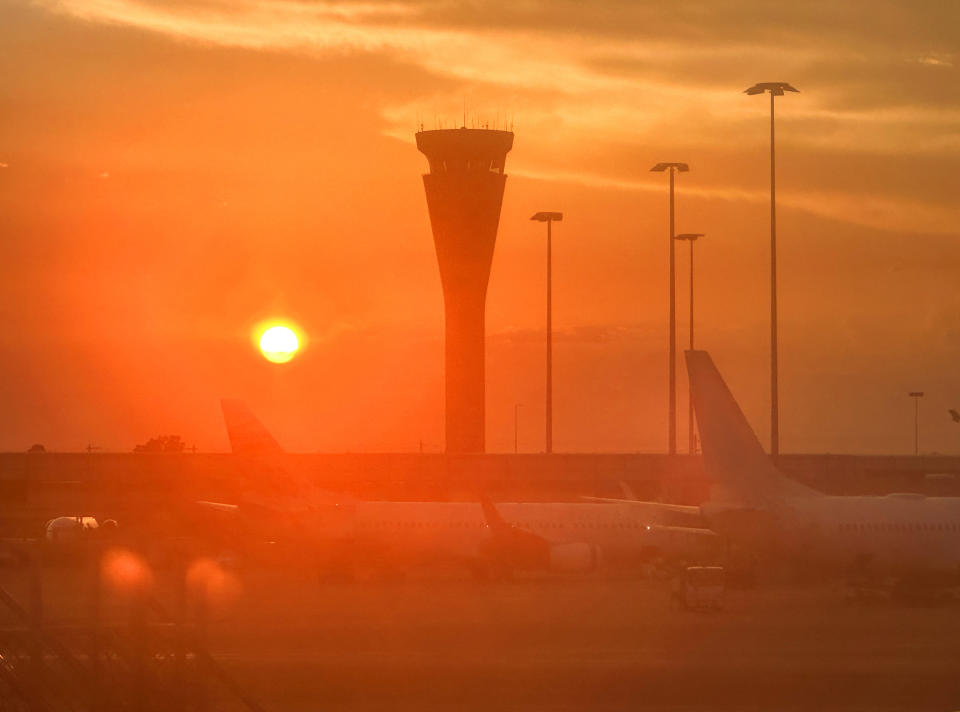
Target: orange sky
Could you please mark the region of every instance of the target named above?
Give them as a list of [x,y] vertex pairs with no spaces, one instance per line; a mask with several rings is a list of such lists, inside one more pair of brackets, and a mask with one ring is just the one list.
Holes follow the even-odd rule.
[[[513,449],[513,403],[521,402],[521,448],[542,449],[544,262],[543,227],[527,219],[536,210],[562,210],[566,217],[555,233],[555,445],[561,451],[658,451],[666,446],[666,179],[647,170],[655,161],[689,161],[678,187],[678,230],[708,233],[697,246],[698,344],[711,350],[763,440],[768,432],[768,172],[766,99],[740,93],[756,81],[787,80],[802,91],[778,101],[782,451],[907,452],[913,448],[910,389],[926,390],[922,446],[926,451],[960,452],[960,429],[946,413],[960,406],[960,75],[960,8],[951,2],[808,2],[798,9],[752,0],[725,2],[312,2],[252,0],[45,0],[0,6],[0,311],[0,449],[21,450],[38,441],[53,449],[128,449],[158,433],[172,432],[208,451],[227,448],[217,405],[222,394],[247,399],[290,450],[393,451],[442,448],[442,300],[421,180],[427,164],[412,142],[416,126],[466,122],[514,120],[516,134],[488,298],[487,439],[490,451]],[[250,329],[270,316],[289,316],[305,329],[310,345],[288,365],[270,365],[252,348]],[[679,251],[679,340],[686,342],[686,250]]]

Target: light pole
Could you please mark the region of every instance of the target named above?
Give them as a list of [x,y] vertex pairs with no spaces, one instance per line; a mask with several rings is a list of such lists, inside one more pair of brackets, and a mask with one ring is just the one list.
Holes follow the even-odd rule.
[[[685,233],[675,236],[675,240],[689,241],[690,249],[689,264],[690,268],[689,285],[689,350],[694,350],[694,254],[693,249],[695,240],[705,235],[701,233]],[[696,449],[695,442],[694,413],[691,389],[688,393],[688,450],[691,455],[695,454]]]
[[915,407],[915,425],[914,429],[915,443],[915,455],[919,455],[919,403],[921,398],[924,397],[924,392],[915,391],[908,393],[908,396],[914,399]]
[[516,403],[514,409],[514,438],[515,454],[519,453],[518,452],[518,432],[519,414],[519,410],[523,404]]
[[538,212],[531,217],[532,221],[547,222],[547,269],[546,302],[546,417],[545,448],[546,454],[551,454],[553,449],[552,424],[552,290],[552,221],[562,221],[563,216],[562,212]]
[[674,245],[675,231],[675,203],[674,196],[675,172],[689,172],[689,164],[676,162],[665,162],[654,165],[650,170],[654,172],[669,172],[669,361],[668,378],[669,382],[668,413],[668,451],[671,455],[676,454],[676,329],[675,304],[675,249]]
[[789,84],[784,82],[766,82],[756,84],[743,92],[749,95],[754,95],[770,92],[770,169],[771,211],[770,215],[771,237],[771,457],[776,458],[779,454],[779,417],[778,394],[778,344],[777,321],[776,215],[775,204],[775,142],[774,119],[774,97],[784,95],[784,91],[799,92]]

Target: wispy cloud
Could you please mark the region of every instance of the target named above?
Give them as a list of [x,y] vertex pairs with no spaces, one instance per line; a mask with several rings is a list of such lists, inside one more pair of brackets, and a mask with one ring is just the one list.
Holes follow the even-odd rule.
[[[882,25],[882,8],[867,7],[812,11],[781,9],[780,16],[746,0],[731,3],[722,11],[703,6],[666,13],[653,4],[633,6],[611,3],[600,13],[573,3],[496,3],[496,10],[482,11],[473,5],[431,1],[303,2],[292,0],[183,0],[174,3],[143,0],[39,0],[46,8],[86,21],[134,27],[193,43],[303,53],[321,57],[353,53],[374,54],[452,81],[429,87],[406,103],[380,106],[388,134],[409,138],[410,128],[432,107],[442,116],[460,118],[465,93],[473,106],[501,107],[500,116],[514,115],[532,144],[576,146],[598,140],[630,146],[648,136],[687,149],[727,142],[759,144],[766,139],[754,126],[764,107],[738,95],[749,80],[788,77],[802,88],[782,114],[784,141],[822,153],[826,161],[843,151],[864,152],[912,160],[917,156],[960,155],[960,99],[937,79],[915,77],[953,72],[953,51],[937,47],[936,29],[924,28],[933,43],[923,50],[913,47],[907,30],[892,39],[878,32],[874,38],[863,22]],[[783,203],[811,213],[879,227],[904,224],[936,231],[951,230],[959,215],[952,206],[905,201],[894,196],[821,195],[812,190],[784,192]],[[530,177],[644,191],[647,184],[607,174],[554,170],[545,165],[527,165],[520,170]],[[761,200],[766,192],[716,187],[707,196],[729,200]],[[843,32],[841,21],[860,17],[860,33]],[[942,22],[949,23],[952,13],[947,8]],[[741,19],[753,18],[747,30]]]
[[[778,193],[778,205],[832,220],[863,225],[882,230],[939,234],[956,234],[960,218],[960,208],[933,203],[834,191],[824,192],[791,191]],[[616,178],[584,172],[543,172],[521,168],[512,170],[512,174],[531,179],[575,184],[599,188],[654,193],[661,194],[664,190],[662,182],[657,181]],[[766,204],[770,198],[769,189],[753,189],[729,186],[709,186],[685,185],[683,194],[708,200]]]
[[937,55],[929,55],[916,58],[914,61],[919,64],[932,67],[953,68],[954,66],[952,55],[946,54],[941,54]]

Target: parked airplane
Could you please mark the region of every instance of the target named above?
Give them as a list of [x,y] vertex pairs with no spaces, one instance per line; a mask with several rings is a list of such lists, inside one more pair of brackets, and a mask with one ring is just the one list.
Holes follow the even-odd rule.
[[[852,570],[881,572],[905,576],[934,572],[960,574],[960,497],[927,497],[921,494],[899,493],[882,496],[829,496],[800,484],[779,471],[768,457],[707,351],[687,351],[686,358],[707,476],[712,480],[710,499],[697,508],[636,501],[634,506],[651,518],[710,528],[743,548],[784,554],[807,562]],[[602,500],[628,504],[629,500]]]
[[222,408],[232,450],[240,459],[240,468],[244,479],[245,499],[237,505],[203,502],[206,508],[242,515],[284,535],[307,542],[328,569],[373,565],[394,568],[427,562],[456,562],[466,565],[480,575],[504,575],[515,570],[544,570],[558,572],[589,572],[604,564],[638,563],[658,556],[687,560],[707,559],[716,545],[716,534],[702,528],[676,527],[651,522],[644,512],[627,503],[540,503],[432,502],[356,501],[320,489],[310,479],[277,466],[275,456],[282,453],[281,447],[242,402],[224,399]]

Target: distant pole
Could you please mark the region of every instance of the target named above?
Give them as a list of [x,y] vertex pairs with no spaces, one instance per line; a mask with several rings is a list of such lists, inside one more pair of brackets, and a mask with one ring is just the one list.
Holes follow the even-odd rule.
[[[694,345],[694,244],[697,239],[705,235],[700,233],[686,233],[675,236],[676,240],[688,241],[690,246],[689,301],[689,348],[692,352]],[[692,396],[692,388],[688,392],[688,451],[691,455],[696,453],[694,418],[694,410]]]
[[553,450],[553,437],[552,426],[553,420],[552,397],[552,221],[562,221],[562,212],[539,212],[532,216],[531,220],[547,223],[547,273],[546,296],[546,397],[545,450],[547,454],[551,454]]
[[[691,238],[689,259],[690,267],[689,286],[690,290],[689,303],[689,350],[693,352],[694,346],[694,241]],[[694,412],[692,396],[692,389],[688,388],[688,454],[695,455],[694,424]]]
[[546,290],[546,376],[545,407],[545,452],[551,455],[553,447],[553,435],[552,370],[552,221],[547,220],[547,267]]
[[669,172],[669,318],[668,413],[668,452],[672,455],[676,454],[676,335],[675,290],[675,172],[689,172],[689,166],[685,163],[673,162],[657,163],[650,170],[654,172]]
[[676,346],[675,271],[675,245],[674,241],[675,231],[675,172],[671,167],[669,182],[669,227],[670,239],[669,264],[669,398],[668,450],[671,455],[676,454]]
[[518,452],[518,432],[519,414],[519,410],[522,404],[516,402],[514,409],[514,451],[516,455]]
[[757,84],[745,90],[745,94],[752,95],[770,92],[770,192],[771,196],[770,209],[771,253],[771,431],[771,456],[775,459],[779,454],[779,414],[778,391],[778,347],[776,235],[775,172],[775,145],[774,102],[775,96],[783,96],[785,91],[798,92],[795,88],[784,82],[766,82]]
[[777,458],[779,454],[779,413],[778,390],[778,321],[777,284],[776,219],[775,186],[775,148],[774,93],[770,92],[770,220],[771,242],[770,252],[771,264],[770,270],[771,276],[771,294],[770,301],[771,317],[770,321],[771,331],[771,453],[773,458]]
[[915,412],[914,435],[914,446],[915,455],[919,456],[919,403],[921,398],[924,397],[924,392],[915,391],[908,394],[908,396],[914,399]]

